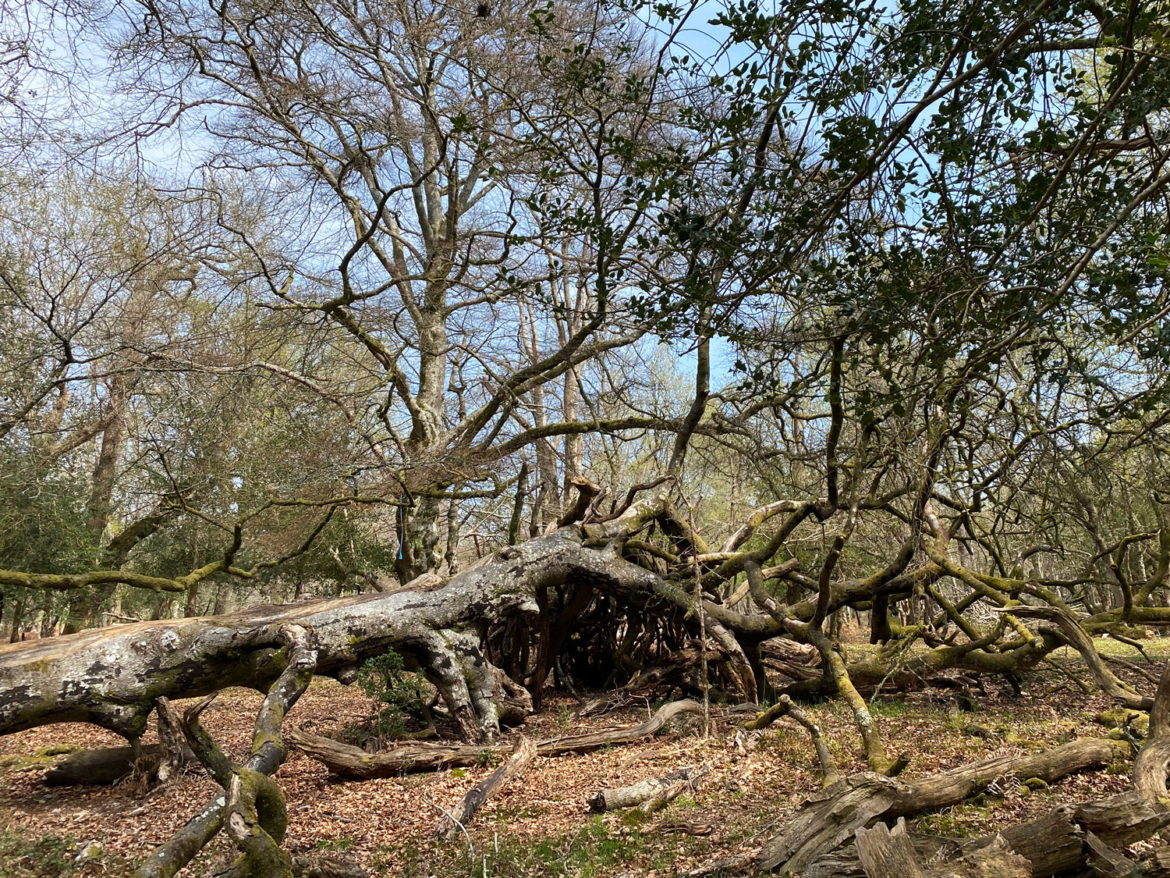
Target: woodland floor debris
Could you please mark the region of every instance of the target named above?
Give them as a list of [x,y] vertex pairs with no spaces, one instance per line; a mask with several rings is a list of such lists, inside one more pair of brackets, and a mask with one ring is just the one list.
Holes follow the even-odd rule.
[[[288,796],[290,824],[286,848],[294,854],[344,852],[378,876],[481,875],[486,859],[489,875],[670,875],[761,844],[822,781],[806,731],[789,718],[757,733],[740,730],[745,717],[716,708],[713,735],[707,739],[682,722],[653,739],[585,754],[540,758],[484,805],[469,831],[475,858],[462,837],[447,843],[432,838],[441,807],[454,812],[470,788],[494,772],[492,763],[399,778],[347,781],[331,778],[323,766],[294,750],[276,777]],[[58,759],[36,753],[121,744],[119,737],[89,725],[73,724],[32,729],[0,739],[4,791],[0,795],[0,876],[53,875],[45,851],[63,850],[71,856],[91,841],[101,850],[74,874],[122,876],[206,802],[218,787],[209,778],[192,772],[154,793],[139,795],[130,786],[50,788],[42,783],[43,770]],[[1070,709],[1063,675],[1046,672],[1033,675],[1018,699],[990,684],[976,714],[954,714],[952,697],[942,690],[872,701],[872,710],[888,739],[918,741],[915,759],[901,779],[908,781],[980,758],[1037,751],[1080,737],[1099,737],[1106,732],[1095,717],[1112,704],[1103,696],[1082,697]],[[1066,778],[1038,791],[1007,777],[981,796],[943,812],[923,815],[909,823],[914,831],[973,837],[1038,816],[1059,802],[1083,802],[1128,789],[1128,764]],[[712,768],[694,795],[683,794],[656,816],[590,815],[587,801],[599,788],[626,785],[697,762]],[[355,689],[318,677],[288,718],[286,727],[306,727],[316,734],[334,734],[369,717],[371,702]],[[542,739],[645,722],[656,705],[648,703],[595,717],[577,716],[577,702],[558,696],[501,743],[512,744],[519,733]],[[243,757],[261,696],[249,690],[226,691],[204,714],[204,724],[235,758]],[[840,702],[805,708],[822,729],[843,775],[864,769],[849,714]],[[210,861],[230,855],[223,838],[181,875],[204,875]],[[965,733],[971,715],[991,734],[985,737]],[[700,821],[703,834],[677,831]]]

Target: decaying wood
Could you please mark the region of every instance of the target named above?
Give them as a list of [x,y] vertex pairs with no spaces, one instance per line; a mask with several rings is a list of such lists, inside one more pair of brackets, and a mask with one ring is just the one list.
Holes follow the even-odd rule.
[[279,631],[283,669],[266,694],[257,714],[250,755],[243,764],[234,764],[199,724],[199,714],[210,702],[210,697],[187,711],[181,726],[191,750],[225,791],[148,858],[136,873],[136,878],[173,878],[224,826],[242,855],[226,873],[233,878],[292,878],[292,858],[279,848],[288,822],[283,794],[271,777],[287,757],[281,731],[285,716],[311,682],[317,659],[316,642],[311,630],[290,624]]
[[787,822],[785,830],[767,842],[754,857],[754,865],[761,871],[780,869],[782,874],[800,872],[823,854],[834,849],[875,818],[884,815],[898,799],[901,784],[893,779],[868,772],[843,779],[808,799]]
[[855,834],[856,850],[865,878],[1033,878],[1032,866],[1027,859],[1014,852],[1001,836],[995,836],[987,846],[956,860],[943,863],[925,864],[906,830],[904,818],[899,818],[892,831],[882,822],[869,829],[859,828]]
[[[1090,836],[1112,849],[1121,848],[1150,836],[1170,823],[1170,812],[1151,804],[1134,790],[1104,799],[1078,805],[1060,805],[1032,821],[1003,828],[996,835],[975,839],[957,839],[911,833],[910,837],[921,863],[953,862],[965,856],[971,862],[989,859],[986,853],[999,838],[1011,851],[1027,860],[1030,865],[1030,874],[1036,877],[1072,873],[1085,868],[1093,854],[1087,840]],[[846,846],[819,858],[803,872],[803,878],[861,878],[866,875],[859,860],[857,847]]]
[[[484,747],[420,742],[401,745],[379,753],[369,753],[356,747],[302,731],[288,730],[286,737],[293,746],[321,762],[338,776],[361,778],[394,777],[403,774],[479,764],[487,756],[505,757],[508,749],[497,746]],[[547,757],[571,753],[587,753],[604,747],[636,742],[657,734],[669,721],[678,716],[703,713],[701,705],[691,699],[664,704],[649,720],[639,725],[587,734],[547,739],[536,744],[537,756]]]
[[1114,740],[1085,738],[1077,739],[1052,749],[1016,756],[1002,756],[983,760],[923,778],[904,782],[900,795],[887,817],[908,816],[953,805],[984,790],[994,781],[1009,777],[1024,779],[1037,778],[1048,783],[1072,774],[1129,759],[1131,754],[1128,743]]
[[928,873],[922,866],[906,830],[904,819],[900,818],[892,831],[884,823],[878,823],[872,829],[860,828],[855,832],[855,842],[860,862],[867,878],[927,878]]
[[521,736],[512,755],[488,777],[470,790],[464,798],[460,815],[454,819],[447,815],[442,818],[436,828],[436,835],[449,839],[458,834],[461,826],[465,828],[488,799],[504,787],[512,779],[525,771],[537,754],[536,746],[529,738]]
[[1086,842],[1089,852],[1089,863],[1094,875],[1100,878],[1140,878],[1146,873],[1136,861],[1130,859],[1106,844],[1092,832],[1086,836]]
[[1149,733],[1141,751],[1136,756],[1133,775],[1135,787],[1144,797],[1165,807],[1170,807],[1170,796],[1167,789],[1168,766],[1170,766],[1170,663],[1168,663],[1160,680],[1150,715]]
[[[101,748],[73,753],[45,772],[43,779],[48,786],[82,785],[105,785],[112,784],[130,775],[135,766],[135,754],[133,746]],[[139,757],[140,763],[157,770],[162,758],[162,748],[157,745],[145,745],[140,748]]]
[[821,769],[823,785],[827,787],[835,783],[839,778],[836,764],[818,725],[812,721],[805,712],[798,708],[789,696],[783,694],[774,705],[744,724],[744,728],[752,730],[764,729],[782,716],[788,716],[800,724],[810,735]]
[[808,799],[788,822],[784,831],[766,843],[755,857],[756,865],[762,870],[780,869],[784,873],[801,871],[835,848],[874,818],[893,819],[955,804],[981,791],[994,781],[1005,777],[1036,778],[1049,782],[1073,773],[1108,764],[1129,755],[1128,743],[1102,739],[1080,739],[1042,753],[1000,757],[984,760],[918,780],[900,781],[868,773],[848,777]]
[[195,755],[188,745],[180,720],[170,703],[164,696],[157,700],[156,708],[157,728],[162,754],[156,773],[157,782],[165,783],[188,766],[196,762]]
[[[1119,849],[1153,834],[1170,823],[1166,782],[1170,760],[1170,665],[1161,678],[1151,710],[1150,735],[1134,763],[1134,791],[1077,806],[1061,805],[1031,822],[1008,827],[993,838],[973,841],[909,837],[918,863],[938,860],[940,852],[961,853],[980,876],[1025,874],[1039,877],[1089,869],[1100,875],[1159,874],[1162,863],[1142,864],[1127,859]],[[763,869],[779,868],[783,872],[802,871],[806,878],[841,878],[863,874],[876,878],[878,865],[866,864],[864,845],[834,852],[839,825],[852,820],[857,831],[864,828],[859,816],[869,811],[886,820],[953,803],[977,790],[993,773],[1049,779],[1055,773],[1066,774],[1083,767],[1123,754],[1111,746],[1097,752],[1091,747],[1120,742],[1075,741],[1053,750],[1016,759],[1010,767],[1001,760],[987,760],[916,782],[895,781],[871,775],[854,776],[810,799],[795,815],[788,831],[769,841],[755,858],[755,865]],[[999,873],[987,869],[1015,868],[994,846],[999,845],[1028,862],[1028,871]],[[907,842],[898,841],[892,857],[905,858]],[[881,833],[870,836],[862,833],[858,839],[882,841]],[[830,821],[834,826],[816,825],[816,817]],[[880,812],[874,804],[889,801],[887,808]],[[808,850],[821,842],[820,855]],[[948,862],[946,874],[957,874]],[[906,867],[904,874],[919,874]]]
[[[236,685],[265,691],[283,668],[279,630],[295,624],[317,633],[319,673],[349,680],[364,661],[393,649],[422,670],[441,694],[464,739],[479,745],[499,734],[504,697],[498,672],[485,654],[483,630],[511,624],[530,629],[540,616],[538,596],[568,587],[587,589],[629,609],[674,612],[683,626],[703,627],[721,642],[721,656],[736,666],[736,676],[745,687],[753,673],[763,682],[758,646],[818,612],[817,600],[805,599],[772,614],[738,612],[725,606],[707,586],[725,583],[743,571],[761,549],[735,553],[701,575],[705,598],[695,607],[694,594],[655,569],[647,569],[621,555],[627,540],[653,523],[674,522],[665,493],[639,499],[614,519],[589,518],[517,545],[509,545],[447,580],[431,574],[396,590],[275,607],[262,607],[220,616],[134,623],[0,647],[0,735],[54,722],[89,721],[136,741],[142,734],[158,698],[195,698]],[[852,679],[858,692],[886,680],[918,679],[954,667],[1001,673],[1037,662],[1059,642],[1039,639],[1037,645],[989,654],[945,646],[909,658],[899,677],[891,678],[888,662],[864,662],[833,672],[838,680]],[[830,593],[828,611],[869,597],[849,588]],[[824,687],[824,680],[807,682],[811,688]]]
[[647,779],[625,787],[601,790],[588,800],[590,810],[601,812],[639,807],[648,813],[658,809],[688,790],[693,790],[698,781],[709,772],[707,766],[701,768],[687,767],[677,769],[660,778]]

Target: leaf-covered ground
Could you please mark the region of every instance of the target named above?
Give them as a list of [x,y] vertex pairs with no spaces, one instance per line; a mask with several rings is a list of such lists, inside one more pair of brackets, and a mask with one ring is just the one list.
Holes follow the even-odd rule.
[[[744,717],[715,706],[712,733],[704,738],[699,722],[676,725],[652,741],[583,755],[541,759],[486,806],[465,835],[446,843],[432,837],[441,808],[454,809],[468,789],[493,770],[491,765],[383,780],[343,781],[330,777],[322,766],[295,752],[277,775],[289,801],[290,823],[286,846],[295,853],[333,851],[358,859],[374,876],[564,876],[672,875],[760,844],[819,783],[812,751],[803,729],[785,719],[763,732],[738,731]],[[87,725],[57,725],[0,738],[0,876],[124,875],[218,791],[210,779],[193,773],[146,795],[126,784],[113,787],[48,788],[41,781],[43,770],[70,749],[123,744],[116,736]],[[1026,680],[1020,697],[996,680],[974,694],[977,711],[959,710],[953,694],[939,690],[877,698],[871,703],[891,752],[908,752],[914,757],[905,776],[925,775],[983,757],[1047,748],[1076,737],[1108,734],[1095,717],[1111,703],[1078,687],[1086,677],[1077,657],[1065,650]],[[1008,778],[974,801],[917,819],[920,830],[950,835],[982,835],[1002,825],[1029,819],[1057,804],[1101,797],[1127,788],[1126,764],[1056,782],[1048,790],[1030,791]],[[624,785],[683,766],[704,764],[712,768],[693,795],[683,796],[653,817],[590,814],[585,801],[600,788]],[[361,692],[322,678],[315,681],[288,721],[324,734],[368,718],[372,704]],[[527,723],[524,732],[537,739],[639,722],[657,705],[647,704],[585,719],[577,715],[577,702],[561,697]],[[237,757],[245,752],[259,695],[246,690],[228,690],[205,713],[205,724]],[[857,737],[846,709],[839,702],[812,706],[807,711],[820,723],[843,772],[863,769]],[[1147,692],[1154,686],[1140,673],[1157,674],[1170,641],[1146,641],[1150,662],[1118,643],[1102,642],[1103,652],[1135,661],[1135,668],[1114,668]],[[229,854],[221,840],[181,875],[202,875]]]

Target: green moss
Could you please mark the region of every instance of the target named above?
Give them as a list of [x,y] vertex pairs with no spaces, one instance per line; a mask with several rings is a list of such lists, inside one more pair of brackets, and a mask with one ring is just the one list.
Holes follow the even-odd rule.
[[66,755],[79,752],[83,749],[81,746],[72,744],[52,744],[34,751],[36,756],[49,757],[61,755]]
[[1149,726],[1149,715],[1143,712],[1118,706],[1104,711],[1096,717],[1097,721],[1107,728],[1119,730],[1128,730],[1143,738],[1148,736]]

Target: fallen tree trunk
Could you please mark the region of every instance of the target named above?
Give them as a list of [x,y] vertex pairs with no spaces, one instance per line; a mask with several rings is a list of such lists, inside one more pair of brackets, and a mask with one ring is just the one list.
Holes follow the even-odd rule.
[[[380,753],[369,753],[351,745],[301,731],[291,730],[285,735],[292,745],[323,764],[336,775],[357,778],[395,777],[404,774],[480,764],[485,756],[504,756],[508,748],[420,742],[402,745]],[[609,746],[636,742],[653,736],[677,715],[702,714],[702,706],[693,700],[682,700],[665,705],[644,723],[634,726],[587,734],[547,739],[536,744],[536,756],[548,757],[570,753],[587,753]]]
[[[318,673],[343,676],[365,660],[393,648],[417,663],[441,692],[466,739],[476,741],[494,736],[499,729],[498,702],[502,696],[496,671],[480,650],[483,629],[512,615],[536,616],[536,592],[570,582],[587,582],[634,601],[647,601],[664,582],[651,572],[624,560],[604,541],[641,527],[660,507],[649,501],[631,508],[624,519],[584,528],[573,526],[501,551],[486,562],[432,588],[417,588],[276,607],[261,607],[223,616],[128,624],[0,647],[0,735],[53,722],[89,721],[132,739],[140,736],[157,698],[192,698],[237,685],[265,690],[282,670],[280,628],[298,624],[314,631],[319,643]],[[587,539],[604,543],[597,547],[585,545]]]
[[779,870],[783,873],[802,871],[844,842],[874,818],[890,820],[956,804],[984,789],[995,780],[1008,776],[1024,779],[1037,778],[1049,782],[1079,771],[1102,766],[1129,756],[1129,744],[1106,739],[1080,739],[1042,753],[1000,757],[985,760],[918,780],[900,781],[867,772],[841,780],[806,801],[789,822],[785,831],[768,841],[754,857],[755,865],[762,871]]
[[856,849],[866,878],[1034,878],[1030,862],[1012,850],[1002,837],[998,836],[987,847],[954,861],[929,866],[925,866],[906,830],[904,818],[900,818],[892,831],[884,824],[880,823],[869,829],[861,828],[855,833]]
[[[750,676],[757,645],[783,634],[791,621],[811,619],[817,612],[816,600],[805,600],[770,614],[738,612],[708,598],[695,608],[693,589],[622,557],[624,541],[652,523],[670,518],[666,496],[640,499],[614,519],[573,524],[515,546],[507,546],[449,580],[430,574],[395,591],[249,610],[221,616],[134,623],[0,647],[0,735],[54,722],[90,721],[134,740],[141,735],[157,699],[198,697],[235,685],[265,691],[281,670],[279,629],[296,624],[313,630],[319,642],[319,673],[349,680],[362,661],[394,649],[419,666],[440,692],[464,739],[476,742],[493,739],[500,727],[501,675],[483,652],[486,631],[518,619],[530,630],[548,591],[570,586],[612,598],[615,605],[676,615],[678,627],[704,628],[719,640],[741,683]],[[1033,638],[1029,643],[988,653],[965,647],[940,647],[911,657],[900,674],[926,677],[951,667],[1001,674],[1032,665],[1060,643],[1057,638]],[[848,675],[860,691],[893,678],[888,660],[850,665]],[[701,575],[704,587],[724,582],[742,572],[759,550],[744,550]],[[872,586],[860,581],[830,590],[828,610],[872,599]],[[797,684],[821,691],[834,685],[823,679]]]
[[[810,799],[795,815],[787,830],[768,842],[754,858],[740,857],[738,863],[751,864],[763,871],[800,872],[807,878],[836,878],[864,874],[869,878],[884,878],[879,865],[867,866],[859,848],[833,852],[847,837],[849,826],[855,834],[873,817],[888,820],[951,804],[970,794],[995,771],[1020,777],[1034,776],[1049,779],[1056,773],[1069,774],[1076,764],[1086,768],[1120,755],[1116,741],[1075,741],[1054,750],[1014,760],[1008,771],[1003,759],[988,760],[917,782],[901,782],[869,774],[853,776]],[[948,845],[951,853],[976,854],[1001,839],[1013,853],[1027,859],[1033,878],[1066,873],[1089,867],[1098,875],[1158,874],[1163,866],[1157,860],[1151,873],[1116,850],[1148,837],[1170,823],[1170,797],[1166,788],[1170,758],[1170,665],[1166,665],[1152,704],[1150,734],[1136,758],[1132,774],[1134,791],[1077,806],[1059,806],[1037,820],[1003,829],[996,837],[973,842],[925,837],[913,841],[922,861],[935,861]],[[905,855],[905,844],[898,842],[900,858]]]
[[130,746],[85,750],[68,756],[44,773],[43,780],[49,786],[84,785],[110,785],[128,776],[135,768],[137,758],[139,766],[152,774],[157,771],[162,761],[163,751],[159,745],[147,745],[140,748],[138,753]]
[[[346,678],[365,660],[394,649],[418,665],[441,693],[465,740],[480,742],[499,733],[500,673],[486,658],[481,647],[485,630],[516,616],[534,619],[538,613],[537,595],[570,583],[610,594],[628,606],[643,607],[652,602],[675,607],[681,617],[692,609],[692,596],[659,575],[622,558],[614,543],[648,525],[665,508],[664,496],[637,502],[616,519],[567,527],[516,546],[507,547],[445,582],[432,575],[396,591],[248,610],[228,615],[128,624],[0,647],[0,735],[54,722],[90,721],[133,740],[142,734],[157,698],[194,698],[236,685],[265,691],[283,668],[279,630],[293,624],[313,630],[319,644],[318,673]],[[730,613],[716,603],[703,603],[713,630],[721,613],[738,635],[761,640],[779,633],[772,620]]]
[[521,737],[512,755],[497,770],[467,793],[463,801],[460,815],[456,817],[445,813],[436,828],[436,835],[440,837],[450,839],[467,826],[481,807],[487,802],[489,798],[501,789],[514,777],[524,772],[537,754],[536,746],[529,738]]
[[685,767],[671,772],[661,778],[650,778],[625,787],[601,790],[588,800],[589,808],[594,811],[600,812],[640,807],[649,812],[661,807],[687,790],[693,790],[697,781],[710,771],[705,767],[698,769],[691,767]]
[[[951,861],[966,855],[978,854],[1001,838],[1011,850],[1030,864],[1030,874],[1038,877],[1071,872],[1084,867],[1090,852],[1086,846],[1089,836],[1112,848],[1123,847],[1152,835],[1170,822],[1170,813],[1149,803],[1138,793],[1132,791],[1104,799],[1078,805],[1061,805],[1035,820],[1001,829],[996,835],[973,839],[959,839],[911,833],[910,837],[921,863]],[[862,878],[867,875],[855,846],[846,846],[820,856],[802,871],[803,878]]]

